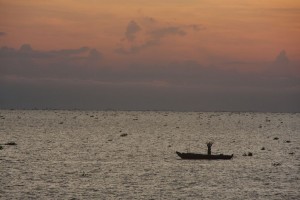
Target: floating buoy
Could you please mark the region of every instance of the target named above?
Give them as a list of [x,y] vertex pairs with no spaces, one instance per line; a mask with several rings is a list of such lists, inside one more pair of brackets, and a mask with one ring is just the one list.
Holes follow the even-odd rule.
[[8,142],[6,143],[4,144],[6,145],[18,145],[14,142]]
[[124,133],[119,136],[124,137],[128,135],[127,133]]
[[271,164],[274,166],[280,166],[282,164],[278,162],[275,162]]

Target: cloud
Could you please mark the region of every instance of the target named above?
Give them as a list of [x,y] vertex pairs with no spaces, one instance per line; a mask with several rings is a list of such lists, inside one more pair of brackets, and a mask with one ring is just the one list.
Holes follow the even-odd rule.
[[274,76],[281,77],[281,78],[299,75],[299,63],[294,62],[289,60],[288,56],[285,50],[281,50],[279,54],[278,54],[273,62],[269,63],[265,71],[265,75],[270,76]]
[[146,33],[147,37],[148,36],[146,40],[140,43],[134,43],[132,40],[131,43],[130,42],[129,47],[126,48],[122,46],[116,49],[115,48],[115,53],[121,54],[125,55],[138,53],[141,51],[150,47],[156,46],[160,45],[163,38],[170,36],[184,36],[187,34],[186,31],[179,27],[169,26],[171,27],[167,27],[157,28],[152,30]]
[[153,46],[159,45],[160,41],[161,40],[155,39],[151,39],[153,40],[149,40],[141,44],[136,44],[138,45],[134,44],[130,45],[129,49],[128,47],[127,49],[123,47],[118,47],[120,48],[115,49],[115,53],[126,55],[133,54],[137,53],[144,49],[146,49]]
[[3,36],[7,35],[6,34],[6,32],[0,32],[0,37]]
[[[161,63],[154,60],[120,66],[106,65],[101,61],[103,56],[98,50],[86,47],[75,49],[70,49],[46,51],[39,51],[27,44],[18,49],[4,47],[0,48],[0,91],[2,99],[1,105],[8,107],[12,105],[23,105],[28,107],[41,104],[36,99],[58,99],[57,102],[65,102],[64,106],[70,106],[86,108],[98,108],[102,109],[105,107],[129,109],[150,109],[159,108],[183,110],[208,109],[208,110],[217,109],[225,110],[229,108],[235,110],[255,108],[257,110],[262,109],[282,111],[300,109],[296,100],[300,100],[300,77],[291,74],[284,76],[272,76],[268,73],[243,73],[236,70],[228,70],[215,66],[204,66],[193,60]],[[269,62],[270,67],[287,59],[287,54],[282,52],[274,60]],[[44,105],[58,106],[49,101],[44,100]],[[291,105],[280,105],[283,100]],[[75,100],[84,98],[84,102]],[[92,103],[88,103],[92,99],[96,99]],[[21,95],[20,99],[13,98]],[[140,51],[135,48],[131,51]],[[68,101],[76,103],[67,104]],[[273,71],[278,69],[272,67]]]
[[156,24],[158,21],[152,17],[143,17],[139,20],[143,21],[141,22],[147,26],[148,26],[151,25],[149,26]]
[[129,22],[126,29],[125,36],[126,37],[128,41],[134,41],[136,37],[136,35],[141,29],[141,28],[136,22],[132,20],[132,21]]
[[181,28],[179,27],[171,26],[169,27],[165,27],[157,29],[154,30],[149,33],[152,37],[152,38],[156,39],[160,39],[167,36],[172,35],[185,36],[187,34],[186,31],[185,31]]
[[96,49],[92,49],[89,51],[88,58],[89,59],[93,60],[97,60],[97,61],[101,59],[102,58],[102,54],[97,50]]
[[74,49],[65,49],[53,51],[48,52],[53,55],[60,55],[67,56],[79,54],[87,52],[90,50],[88,47],[80,47],[82,48]]
[[65,58],[74,56],[86,53],[90,51],[91,50],[87,47],[83,47],[76,49],[67,49],[48,51],[38,51],[33,49],[30,44],[22,44],[19,50],[7,47],[2,47],[0,50],[0,57],[3,56],[14,56],[19,58],[26,57],[31,59],[36,58],[52,58],[56,57]]
[[282,50],[278,55],[276,58],[275,63],[279,65],[287,65],[289,63],[289,59],[288,58],[285,50]]
[[[120,68],[116,66],[105,66],[101,63],[102,55],[98,50],[85,47],[74,49],[70,49],[47,51],[41,51],[33,49],[29,44],[24,44],[17,50],[12,48],[4,47],[0,48],[0,68],[2,76],[6,76],[38,78],[42,77],[47,78],[74,79],[78,79],[119,83],[122,84],[125,82],[138,83],[164,82],[170,85],[178,86],[183,85],[187,85],[193,87],[201,85],[211,85],[225,87],[261,87],[270,87],[277,86],[284,87],[297,86],[299,83],[299,77],[295,77],[293,73],[287,74],[285,79],[269,76],[271,72],[269,73],[244,73],[234,70],[225,70],[220,67],[206,66],[201,65],[197,61],[189,60],[178,62],[164,63],[152,61],[145,61],[140,63],[125,65]],[[286,62],[287,58],[286,53],[282,52],[276,58],[275,64]],[[146,46],[132,46],[131,52],[127,52],[119,48],[120,53],[132,53],[142,50],[138,48],[149,48]],[[268,66],[273,66],[272,70],[279,73],[277,68],[274,68],[274,62],[269,62]],[[157,45],[149,43],[144,45]]]
[[98,51],[87,47],[83,47],[76,49],[67,49],[47,51],[41,51],[33,49],[30,44],[24,44],[19,49],[15,49],[7,47],[2,47],[0,50],[0,69],[1,73],[0,77],[7,76],[13,76],[23,78],[59,78],[75,78],[88,76],[85,70],[98,67],[101,62],[102,58],[102,54]]
[[23,44],[20,48],[20,50],[19,51],[23,53],[29,53],[33,52],[32,47],[28,44]]
[[[126,41],[123,40],[123,43],[119,45],[119,47],[114,50],[115,53],[120,54],[126,55],[138,53],[143,50],[152,47],[160,45],[164,39],[168,37],[175,36],[184,37],[190,30],[197,31],[204,30],[203,26],[195,24],[189,25],[167,25],[159,22],[151,17],[144,17],[140,19],[140,23],[138,24],[132,19],[128,24],[125,33],[125,38],[128,40]],[[137,33],[140,32],[139,37],[140,35],[141,40],[138,40]]]

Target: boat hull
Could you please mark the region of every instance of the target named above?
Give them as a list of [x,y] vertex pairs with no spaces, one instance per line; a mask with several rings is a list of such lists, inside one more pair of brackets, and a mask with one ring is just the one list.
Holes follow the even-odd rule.
[[193,153],[181,153],[176,151],[176,153],[180,158],[185,159],[202,160],[227,160],[232,159],[233,155],[234,154],[230,155],[225,155],[221,154],[217,155],[199,154]]

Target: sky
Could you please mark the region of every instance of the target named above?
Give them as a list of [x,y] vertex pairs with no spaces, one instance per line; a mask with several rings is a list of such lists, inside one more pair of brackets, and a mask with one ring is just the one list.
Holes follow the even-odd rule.
[[176,0],[153,1],[139,0],[54,0],[50,1],[30,0],[0,0],[0,108],[29,109],[33,108],[44,109],[151,110],[199,111],[248,111],[271,112],[300,112],[300,0]]

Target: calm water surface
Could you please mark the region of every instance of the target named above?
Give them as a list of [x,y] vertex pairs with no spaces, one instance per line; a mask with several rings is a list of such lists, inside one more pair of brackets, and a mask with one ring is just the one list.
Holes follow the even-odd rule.
[[[228,113],[172,112],[114,112],[70,111],[16,111],[0,110],[0,142],[3,148],[0,152],[0,199],[207,199],[300,199],[300,114],[274,113]],[[234,159],[226,161],[220,161],[180,160],[174,151],[206,152],[206,145],[207,141],[214,141],[212,148],[212,153],[234,154]],[[11,141],[17,142],[16,146],[2,145]],[[252,157],[242,155],[252,151]]]

